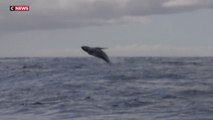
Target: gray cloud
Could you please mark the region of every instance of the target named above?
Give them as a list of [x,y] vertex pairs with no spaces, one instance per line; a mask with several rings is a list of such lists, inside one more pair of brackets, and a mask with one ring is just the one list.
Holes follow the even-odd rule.
[[[213,7],[213,0],[44,0],[35,0],[26,2],[20,0],[19,2],[9,1],[1,1],[0,3],[4,6],[0,8],[1,13],[0,18],[0,32],[17,31],[37,30],[44,29],[61,29],[76,28],[90,26],[110,25],[115,24],[122,24],[126,22],[129,22],[133,19],[125,19],[128,18],[132,18],[136,19],[144,16],[166,14],[177,13],[191,11],[199,9],[209,8]],[[30,12],[9,12],[9,6],[14,4],[30,4]]]

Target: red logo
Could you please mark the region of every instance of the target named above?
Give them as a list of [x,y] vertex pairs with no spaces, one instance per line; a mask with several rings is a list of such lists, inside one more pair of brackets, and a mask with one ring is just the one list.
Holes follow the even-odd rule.
[[22,5],[19,5],[15,6],[10,6],[9,10],[10,8],[10,11],[29,11],[30,7],[28,6]]

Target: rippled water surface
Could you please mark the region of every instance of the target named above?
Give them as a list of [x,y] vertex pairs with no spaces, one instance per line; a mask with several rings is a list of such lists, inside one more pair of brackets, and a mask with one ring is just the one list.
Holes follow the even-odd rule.
[[109,65],[98,59],[94,58],[0,58],[0,120],[213,120],[213,58],[174,58],[142,57],[140,58],[112,58],[113,64]]

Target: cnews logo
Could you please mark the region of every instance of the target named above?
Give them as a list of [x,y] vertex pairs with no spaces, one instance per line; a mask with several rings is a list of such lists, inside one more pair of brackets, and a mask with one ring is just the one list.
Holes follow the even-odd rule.
[[29,11],[29,6],[23,6],[17,5],[19,6],[10,6],[9,10],[10,8],[10,11]]

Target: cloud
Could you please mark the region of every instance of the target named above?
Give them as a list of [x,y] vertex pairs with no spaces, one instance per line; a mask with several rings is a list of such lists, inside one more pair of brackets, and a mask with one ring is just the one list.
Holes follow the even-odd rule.
[[200,8],[204,7],[202,8],[208,7],[206,8],[211,7],[212,7],[213,3],[213,1],[211,0],[171,0],[163,4],[163,6],[168,7],[191,7],[189,6],[194,7],[199,7],[197,8],[201,7]]
[[[128,22],[143,21],[142,17],[153,15],[169,14],[174,13],[185,12],[200,9],[213,7],[213,0],[44,0],[22,1],[5,1],[0,2],[1,6],[0,11],[1,11],[0,18],[0,32],[17,31],[39,30],[52,29],[64,29],[84,27],[93,26],[112,25],[128,23]],[[30,12],[11,12],[8,10],[10,5],[14,5],[15,4],[30,4]]]
[[212,51],[213,49],[213,47],[212,46],[208,46],[204,48],[202,47],[198,48],[187,46],[180,46],[160,44],[152,44],[154,45],[148,44],[132,44],[128,45],[118,45],[114,47],[107,51],[111,56],[212,56],[213,54],[209,51]]

